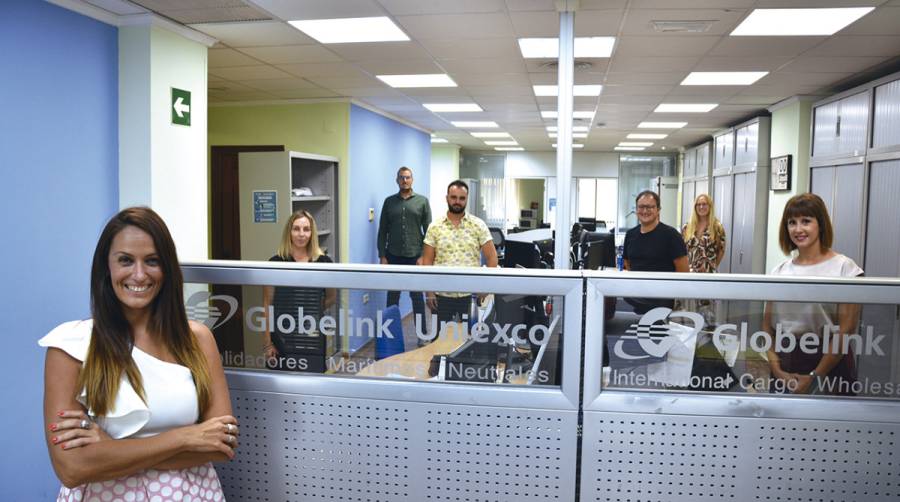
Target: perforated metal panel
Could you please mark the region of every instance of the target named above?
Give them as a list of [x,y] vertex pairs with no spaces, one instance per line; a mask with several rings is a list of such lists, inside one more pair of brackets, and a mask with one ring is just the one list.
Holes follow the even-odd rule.
[[710,417],[594,412],[585,412],[582,457],[581,500],[604,500],[612,502],[668,502],[704,500],[745,501],[803,501],[830,502],[864,500],[897,500],[900,495],[900,468],[897,443],[900,438],[900,425],[754,418]]
[[570,412],[434,404],[232,391],[233,409],[241,424],[241,445],[234,461],[217,467],[228,501],[352,501],[356,502],[437,501],[570,500],[574,499],[577,412]]

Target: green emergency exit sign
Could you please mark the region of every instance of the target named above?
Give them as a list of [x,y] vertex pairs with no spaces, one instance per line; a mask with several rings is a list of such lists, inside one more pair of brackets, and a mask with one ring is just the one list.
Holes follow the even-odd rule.
[[190,117],[191,109],[191,92],[186,90],[171,88],[171,110],[172,124],[186,126],[190,126],[191,121]]

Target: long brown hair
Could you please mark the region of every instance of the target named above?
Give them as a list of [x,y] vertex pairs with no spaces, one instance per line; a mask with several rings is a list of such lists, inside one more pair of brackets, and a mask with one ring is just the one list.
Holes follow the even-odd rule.
[[684,230],[683,237],[686,243],[695,235],[697,227],[699,226],[699,216],[696,208],[701,198],[705,198],[709,206],[709,210],[707,226],[707,230],[710,236],[711,242],[718,242],[720,236],[724,229],[716,216],[712,198],[707,194],[700,194],[695,198],[692,210],[692,214],[689,222]]
[[310,262],[315,262],[318,258],[324,254],[319,244],[317,226],[314,218],[307,210],[298,210],[289,217],[283,231],[282,238],[277,251],[278,256],[286,260],[291,259],[292,237],[291,232],[293,223],[298,219],[302,218],[306,218],[310,224],[311,235],[307,245],[307,254]]
[[210,378],[206,359],[190,328],[183,302],[183,277],[179,266],[174,242],[165,224],[158,214],[146,207],[133,207],[122,210],[109,221],[100,235],[93,257],[91,275],[91,308],[93,319],[92,334],[86,358],[78,380],[78,388],[85,388],[89,410],[97,416],[105,416],[112,408],[123,372],[138,395],[146,402],[141,375],[132,357],[134,334],[112,286],[109,264],[109,256],[112,242],[116,235],[129,225],[147,233],[152,238],[163,274],[163,280],[158,293],[152,302],[148,331],[159,338],[178,362],[190,370],[196,387],[200,417],[210,404]]

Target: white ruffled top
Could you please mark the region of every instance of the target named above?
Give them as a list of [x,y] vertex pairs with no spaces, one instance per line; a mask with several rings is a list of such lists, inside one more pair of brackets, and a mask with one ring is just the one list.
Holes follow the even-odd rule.
[[[134,346],[132,356],[142,376],[146,404],[139,396],[123,373],[113,406],[105,417],[96,417],[97,422],[111,437],[118,439],[129,437],[146,437],[155,435],[170,429],[196,423],[199,417],[199,410],[194,382],[190,371],[187,367],[160,360]],[[38,341],[39,346],[59,348],[83,363],[87,354],[93,324],[91,320],[63,322]],[[86,404],[86,394],[83,388],[77,401]]]

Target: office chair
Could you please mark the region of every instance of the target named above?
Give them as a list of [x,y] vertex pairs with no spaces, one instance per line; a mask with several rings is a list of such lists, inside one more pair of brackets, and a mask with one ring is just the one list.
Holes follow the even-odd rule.
[[492,239],[494,245],[497,251],[499,261],[502,260],[505,254],[505,237],[501,228],[495,227],[489,227],[489,229]]

